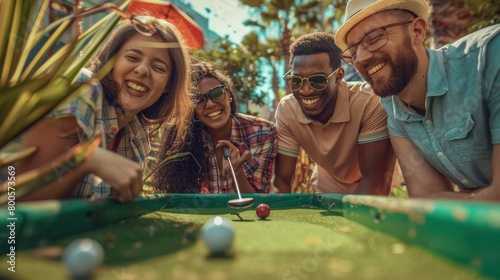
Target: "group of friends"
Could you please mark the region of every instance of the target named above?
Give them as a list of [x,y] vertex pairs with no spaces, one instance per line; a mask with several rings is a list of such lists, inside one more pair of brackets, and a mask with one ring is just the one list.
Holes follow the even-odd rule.
[[[166,21],[145,16],[133,21],[123,21],[106,42],[90,67],[83,72],[80,79],[87,80],[110,60],[114,68],[98,83],[91,83],[92,88],[60,106],[22,136],[22,147],[38,147],[37,153],[15,164],[18,174],[34,169],[57,158],[79,143],[88,141],[100,133],[101,144],[83,163],[54,182],[28,193],[22,200],[58,199],[76,197],[115,197],[122,202],[131,201],[143,192],[144,178],[149,176],[154,193],[235,193],[235,179],[242,193],[267,193],[274,187],[280,192],[290,192],[300,148],[316,163],[311,182],[320,193],[389,195],[396,157],[399,163],[410,197],[500,201],[500,57],[496,52],[500,47],[500,24],[484,28],[437,50],[425,49],[425,42],[429,9],[426,0],[352,0],[347,3],[344,22],[335,34],[316,32],[300,36],[290,46],[290,70],[283,76],[290,94],[281,99],[275,113],[275,122],[237,112],[237,101],[230,76],[211,62],[193,62],[178,30]],[[143,172],[150,154],[152,128],[160,130],[160,148],[155,154],[157,163],[148,175]],[[341,60],[354,67],[366,82],[345,82]],[[228,146],[235,177],[231,172],[221,150]],[[149,34],[137,31],[138,23],[148,28]]]

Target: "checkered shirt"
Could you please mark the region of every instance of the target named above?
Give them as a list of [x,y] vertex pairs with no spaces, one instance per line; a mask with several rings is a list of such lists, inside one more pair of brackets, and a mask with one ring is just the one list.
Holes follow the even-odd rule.
[[[273,164],[277,153],[277,135],[274,123],[267,120],[252,116],[237,113],[236,115],[232,115],[232,124],[231,135],[229,141],[239,149],[240,155],[248,150],[251,154],[250,159],[243,163],[243,170],[251,186],[259,193],[264,193],[269,192],[270,183]],[[204,146],[209,159],[209,174],[202,184],[201,193],[235,193],[234,181],[230,169],[222,174],[220,172],[216,157],[214,145],[207,131],[204,131],[203,136]]]

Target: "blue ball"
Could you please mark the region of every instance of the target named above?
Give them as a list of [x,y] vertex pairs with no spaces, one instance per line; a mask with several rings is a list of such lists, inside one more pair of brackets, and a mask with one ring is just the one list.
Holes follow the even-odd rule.
[[217,216],[207,221],[202,227],[201,230],[201,237],[203,241],[212,253],[222,253],[226,251],[232,244],[234,237],[234,230],[232,224],[230,220],[223,217]]
[[95,270],[103,263],[104,257],[104,251],[101,245],[96,241],[92,239],[88,238],[83,238],[72,241],[64,250],[62,259],[65,266],[69,273],[73,277],[86,277],[94,273]]

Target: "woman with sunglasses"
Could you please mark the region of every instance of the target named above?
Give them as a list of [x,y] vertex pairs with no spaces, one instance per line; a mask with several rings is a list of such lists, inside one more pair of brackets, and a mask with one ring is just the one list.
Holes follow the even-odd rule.
[[176,27],[166,21],[150,17],[137,17],[133,16],[119,26],[105,43],[82,79],[87,79],[110,62],[112,69],[99,81],[91,80],[89,89],[58,108],[28,131],[23,137],[22,146],[27,147],[37,147],[37,153],[16,165],[17,172],[24,172],[38,167],[59,157],[80,142],[89,141],[100,134],[101,143],[83,163],[60,177],[58,181],[39,188],[26,195],[23,200],[57,199],[72,197],[103,197],[114,196],[122,202],[131,200],[141,194],[143,183],[143,172],[150,149],[149,130],[152,125],[158,125],[168,121],[176,125],[176,136],[170,149],[175,150],[184,142],[193,105],[189,90],[190,60],[180,34]]
[[212,64],[207,62],[192,65],[192,81],[195,93],[195,115],[193,119],[192,131],[181,151],[191,153],[182,160],[171,161],[165,164],[161,164],[170,154],[168,148],[174,135],[171,133],[164,136],[160,150],[158,161],[160,165],[154,176],[153,184],[157,192],[180,193],[236,193],[234,180],[227,161],[223,157],[222,147],[227,145],[231,154],[231,162],[234,167],[240,191],[244,193],[262,193],[269,192],[271,176],[274,159],[277,153],[277,139],[276,128],[272,122],[257,117],[236,113],[236,102],[233,92],[233,84],[230,78]]

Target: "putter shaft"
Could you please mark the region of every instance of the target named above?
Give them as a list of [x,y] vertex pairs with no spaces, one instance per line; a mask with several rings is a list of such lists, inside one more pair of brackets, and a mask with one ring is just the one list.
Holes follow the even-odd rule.
[[241,194],[239,188],[239,187],[236,176],[232,165],[230,157],[230,153],[229,149],[225,146],[222,148],[224,157],[226,158],[228,162],[232,173],[236,188],[237,193],[240,200],[242,199]]

